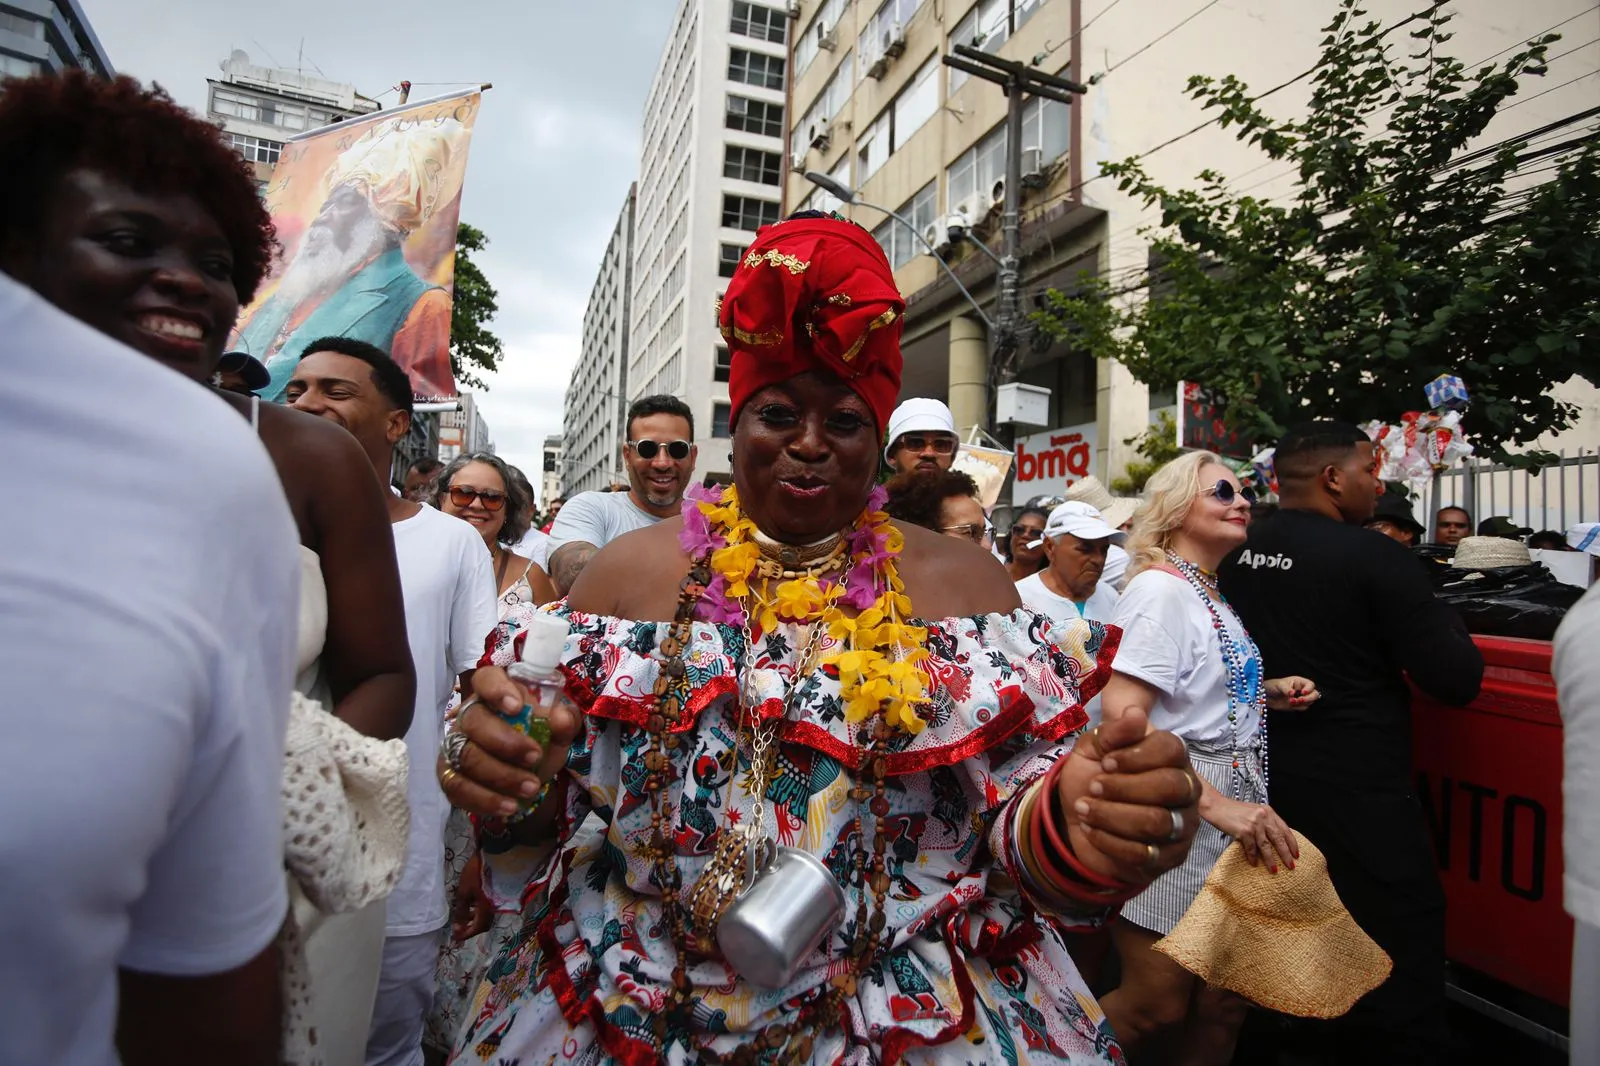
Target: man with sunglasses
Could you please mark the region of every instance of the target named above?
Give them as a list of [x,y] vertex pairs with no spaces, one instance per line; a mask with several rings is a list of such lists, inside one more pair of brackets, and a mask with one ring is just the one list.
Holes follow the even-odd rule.
[[896,474],[947,470],[952,467],[959,445],[952,412],[944,403],[930,398],[914,397],[904,401],[892,412],[889,422],[884,456]]
[[584,492],[565,502],[550,530],[549,573],[559,593],[565,595],[591,558],[611,540],[634,530],[647,527],[679,513],[681,501],[692,480],[697,455],[692,410],[680,399],[667,395],[651,395],[635,401],[628,410],[622,458],[630,482],[626,492]]
[[1408,1064],[1441,1062],[1445,1037],[1444,901],[1424,816],[1411,784],[1410,684],[1448,705],[1465,705],[1478,695],[1483,660],[1454,610],[1436,599],[1428,577],[1407,547],[1362,529],[1382,492],[1372,441],[1346,422],[1316,421],[1296,426],[1278,442],[1274,457],[1282,507],[1270,521],[1253,525],[1244,546],[1220,568],[1221,587],[1261,649],[1266,677],[1300,676],[1314,679],[1322,697],[1306,711],[1272,712],[1269,731],[1272,807],[1323,851],[1334,886],[1356,921],[1394,960],[1392,977],[1326,1030],[1306,1035],[1336,1063],[1352,1062],[1382,1046],[1386,1062]]

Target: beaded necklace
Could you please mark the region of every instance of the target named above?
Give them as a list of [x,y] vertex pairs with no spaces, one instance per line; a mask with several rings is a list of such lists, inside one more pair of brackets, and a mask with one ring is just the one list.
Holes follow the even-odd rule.
[[[1240,801],[1245,773],[1243,766],[1245,750],[1241,744],[1239,730],[1247,708],[1255,709],[1258,723],[1257,739],[1263,786],[1267,783],[1267,767],[1265,683],[1261,676],[1259,649],[1240,624],[1238,628],[1244,635],[1242,642],[1234,640],[1219,608],[1225,606],[1237,621],[1237,616],[1218,589],[1216,574],[1203,569],[1169,549],[1166,553],[1167,560],[1192,587],[1208,611],[1219,642],[1226,680],[1228,704],[1227,717],[1232,734],[1232,798]],[[1249,663],[1257,664],[1253,687],[1249,673]]]

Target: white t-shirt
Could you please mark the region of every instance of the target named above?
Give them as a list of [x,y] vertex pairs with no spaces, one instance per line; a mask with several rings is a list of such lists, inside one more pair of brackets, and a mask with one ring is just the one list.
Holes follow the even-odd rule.
[[1600,585],[1595,585],[1569,611],[1555,635],[1552,670],[1557,686],[1563,725],[1564,761],[1564,799],[1565,907],[1574,918],[1593,926],[1600,926],[1600,657],[1594,653],[1600,648]]
[[536,527],[532,527],[511,550],[515,554],[528,559],[544,569],[548,569],[548,557],[551,545],[551,537]]
[[1107,586],[1121,593],[1126,583],[1126,574],[1130,559],[1128,553],[1122,548],[1114,544],[1108,546],[1107,557],[1100,581],[1102,586]]
[[[1056,595],[1045,585],[1042,570],[1015,583],[1024,606],[1057,622],[1066,622],[1080,617],[1093,621],[1111,624],[1119,597],[1117,592],[1103,579],[1097,583],[1096,588],[1081,607],[1070,599]],[[1091,726],[1098,725],[1102,716],[1100,695],[1096,694],[1085,706]]]
[[586,542],[600,548],[625,533],[654,525],[662,519],[636,506],[629,492],[591,492],[579,493],[564,504],[550,531],[550,553],[569,542]]
[[408,936],[431,932],[445,925],[448,913],[443,880],[444,834],[449,807],[436,778],[435,767],[456,677],[476,666],[498,618],[491,557],[480,535],[470,524],[432,508],[422,507],[416,515],[393,525],[409,643],[416,674],[416,699],[412,722],[405,737],[410,763],[408,789],[411,817],[405,865],[400,882],[387,901],[387,936]]
[[276,473],[246,421],[205,389],[58,311],[4,275],[0,279],[0,452],[20,464],[29,487],[0,511],[0,861],[0,1062],[114,1066],[118,967],[169,976],[225,973],[251,960],[273,941],[286,914],[280,779],[295,661],[299,582],[298,537]]
[[[1112,621],[1123,631],[1112,669],[1151,685],[1162,692],[1149,717],[1154,728],[1173,732],[1187,741],[1233,744],[1236,736],[1228,720],[1227,674],[1212,617],[1195,589],[1184,578],[1154,568],[1140,572],[1128,583],[1117,604]],[[1261,722],[1248,692],[1238,721],[1238,742],[1245,744],[1252,742]],[[1230,607],[1217,604],[1235,646],[1244,643],[1245,629]],[[1258,657],[1252,672],[1261,684]]]

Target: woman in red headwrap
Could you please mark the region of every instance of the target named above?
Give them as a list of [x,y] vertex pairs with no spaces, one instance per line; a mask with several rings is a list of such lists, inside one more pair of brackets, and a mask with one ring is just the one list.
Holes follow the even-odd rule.
[[[814,214],[765,228],[732,279],[719,317],[732,359],[733,486],[686,500],[683,515],[607,545],[550,617],[516,614],[495,635],[438,769],[452,802],[477,814],[489,896],[526,916],[491,968],[458,1039],[455,1061],[632,1063],[1121,1062],[1121,1053],[1068,953],[1070,941],[1187,854],[1199,791],[1180,741],[1130,719],[1085,735],[1082,704],[1108,677],[1117,634],[1090,622],[1056,626],[1022,609],[1000,565],[977,545],[888,521],[875,480],[883,426],[899,391],[901,301],[881,249],[860,227]],[[568,701],[529,699],[549,738],[507,723],[526,695],[502,670],[533,650],[554,617],[570,625],[560,663]]]

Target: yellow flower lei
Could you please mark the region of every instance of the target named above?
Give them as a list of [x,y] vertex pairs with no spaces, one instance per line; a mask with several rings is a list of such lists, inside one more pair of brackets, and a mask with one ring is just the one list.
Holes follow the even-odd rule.
[[746,615],[768,633],[780,622],[820,625],[839,648],[823,658],[822,665],[837,667],[847,719],[856,724],[881,711],[888,726],[916,735],[927,726],[918,708],[926,696],[926,679],[918,664],[928,657],[925,628],[906,623],[912,608],[894,562],[903,549],[903,537],[883,510],[865,509],[856,524],[871,534],[851,557],[850,566],[862,579],[870,572],[877,595],[873,605],[850,617],[841,606],[847,582],[805,576],[753,588],[752,581],[760,556],[755,524],[741,512],[736,489],[729,485],[718,500],[697,501],[712,533],[725,538],[726,546],[711,551],[710,567],[724,579],[727,597],[745,602]]

